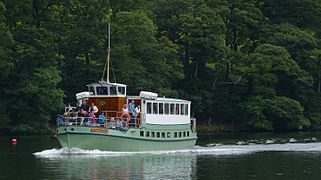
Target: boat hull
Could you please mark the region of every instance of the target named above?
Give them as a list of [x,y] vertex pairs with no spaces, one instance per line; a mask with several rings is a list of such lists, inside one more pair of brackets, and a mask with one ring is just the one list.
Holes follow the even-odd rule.
[[[68,127],[62,127],[58,128],[57,138],[60,143],[62,147],[74,148],[74,147],[83,149],[88,150],[94,150],[96,149],[104,151],[153,151],[170,150],[185,149],[193,147],[195,144],[197,139],[196,134],[189,133],[189,137],[170,137],[166,136],[165,138],[159,137],[146,137],[146,132],[150,130],[136,128],[123,131],[112,129],[99,128],[85,127],[76,127],[70,126]],[[167,131],[167,133],[171,133],[171,131]],[[142,137],[142,130],[144,133]],[[150,133],[155,131],[151,130]],[[160,133],[161,136],[161,130]]]

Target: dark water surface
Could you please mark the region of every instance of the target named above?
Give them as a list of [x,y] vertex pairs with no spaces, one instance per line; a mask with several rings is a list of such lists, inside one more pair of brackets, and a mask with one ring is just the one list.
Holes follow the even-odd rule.
[[0,179],[320,179],[321,175],[321,132],[316,132],[312,133],[263,133],[259,134],[253,133],[214,134],[200,135],[197,144],[194,148],[176,151],[119,153],[117,152],[89,151],[78,149],[61,149],[55,138],[51,136],[17,136],[18,144],[14,146],[11,143],[12,136],[0,136]]

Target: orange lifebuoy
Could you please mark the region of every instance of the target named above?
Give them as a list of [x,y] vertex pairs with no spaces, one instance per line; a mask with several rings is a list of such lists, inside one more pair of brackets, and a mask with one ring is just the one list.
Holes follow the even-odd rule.
[[[131,115],[130,117],[129,113],[123,112],[120,117],[123,123],[129,123],[131,119]],[[127,116],[127,121],[124,120],[124,117]]]

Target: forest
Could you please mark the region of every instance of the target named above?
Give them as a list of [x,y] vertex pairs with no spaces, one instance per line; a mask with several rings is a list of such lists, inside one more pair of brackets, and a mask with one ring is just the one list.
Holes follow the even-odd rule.
[[321,0],[156,0],[152,1],[142,0],[0,0],[0,132],[15,133],[48,133],[54,124],[56,115],[62,112],[67,103],[76,104],[75,94],[86,90],[86,85],[101,79],[107,54],[108,40],[107,24],[111,21],[111,81],[128,84],[128,95],[138,95],[141,90],[156,92],[161,96],[187,99],[192,101],[192,116],[197,118],[199,124],[206,126],[220,125],[233,127],[240,130],[263,131],[280,131],[321,130]]

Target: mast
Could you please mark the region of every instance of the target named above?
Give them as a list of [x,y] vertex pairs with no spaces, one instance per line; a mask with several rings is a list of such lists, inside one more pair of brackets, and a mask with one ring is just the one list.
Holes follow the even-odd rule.
[[108,28],[108,48],[107,63],[107,83],[111,82],[109,80],[109,75],[110,61],[110,23],[109,21]]
[[[108,28],[108,43],[107,56],[106,61],[104,67],[104,68],[102,75],[101,80],[103,83],[104,79],[105,72],[106,70],[106,81],[107,83],[111,82],[109,80],[110,62],[110,23],[109,21]],[[107,69],[106,67],[107,65]]]

